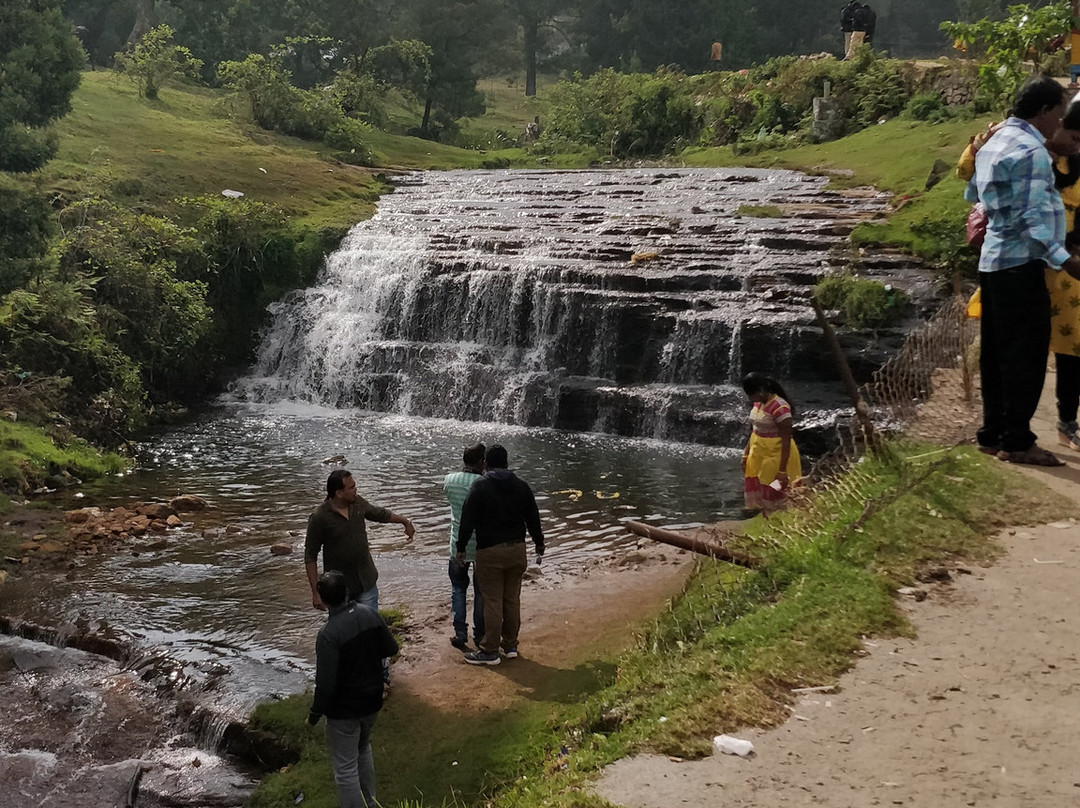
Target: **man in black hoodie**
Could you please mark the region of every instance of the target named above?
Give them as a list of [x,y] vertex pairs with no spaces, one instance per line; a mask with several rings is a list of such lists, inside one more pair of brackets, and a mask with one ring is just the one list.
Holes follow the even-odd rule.
[[383,659],[395,655],[400,648],[377,611],[348,599],[348,588],[345,575],[332,569],[317,579],[317,593],[329,611],[327,622],[319,632],[316,643],[316,684],[308,722],[314,726],[322,715],[326,716],[326,740],[334,774],[336,792],[342,808],[375,808],[375,778],[370,738],[372,729],[383,701]]
[[843,49],[845,58],[850,48],[850,43],[854,20],[856,10],[861,6],[859,0],[850,0],[842,9],[840,19],[844,45]]
[[522,578],[527,566],[525,535],[527,530],[533,541],[539,565],[544,552],[544,539],[535,497],[529,485],[508,470],[508,456],[505,448],[497,444],[486,450],[486,473],[473,483],[463,505],[456,548],[458,563],[464,563],[466,547],[475,530],[476,536],[476,556],[475,579],[483,600],[485,632],[477,651],[465,654],[468,664],[496,665],[500,663],[500,645],[507,659],[516,659],[520,626],[520,595]]

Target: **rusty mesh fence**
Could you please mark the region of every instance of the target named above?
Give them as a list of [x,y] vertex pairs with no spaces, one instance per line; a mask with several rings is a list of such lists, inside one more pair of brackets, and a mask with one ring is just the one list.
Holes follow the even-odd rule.
[[901,434],[920,440],[947,445],[973,440],[981,415],[978,382],[976,343],[979,331],[978,321],[966,317],[967,299],[956,294],[927,321],[912,331],[899,352],[876,372],[870,382],[860,387],[861,413],[852,408],[852,415],[836,424],[837,443],[835,448],[817,460],[808,474],[807,482],[813,486],[833,477],[863,455],[873,437]]

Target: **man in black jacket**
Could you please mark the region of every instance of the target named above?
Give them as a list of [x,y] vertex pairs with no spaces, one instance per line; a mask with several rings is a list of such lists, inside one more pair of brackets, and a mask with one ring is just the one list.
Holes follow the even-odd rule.
[[840,20],[842,35],[843,33],[844,51],[845,57],[849,50],[855,13],[860,6],[859,0],[851,0],[842,8]]
[[383,701],[383,680],[382,659],[398,653],[399,646],[379,614],[366,606],[348,600],[348,588],[345,575],[333,570],[323,573],[317,580],[317,594],[329,610],[327,622],[319,632],[316,644],[316,684],[308,721],[314,726],[322,715],[326,716],[326,739],[334,773],[336,791],[341,808],[375,808],[375,778],[370,739],[372,729]]
[[[876,14],[869,5],[864,3],[855,12],[853,23],[853,29],[852,44],[854,48],[862,44],[871,45],[873,40],[874,32],[876,25]],[[854,41],[857,37],[860,41],[857,43]]]
[[533,541],[539,565],[544,552],[544,540],[536,501],[530,486],[508,470],[508,456],[505,448],[497,444],[486,450],[486,473],[473,484],[463,505],[456,548],[458,563],[464,563],[466,547],[475,530],[476,536],[475,580],[483,599],[485,631],[478,650],[465,655],[465,661],[471,664],[496,665],[500,663],[499,646],[508,659],[516,658],[520,625],[520,595],[522,578],[527,566],[525,535],[527,530]]

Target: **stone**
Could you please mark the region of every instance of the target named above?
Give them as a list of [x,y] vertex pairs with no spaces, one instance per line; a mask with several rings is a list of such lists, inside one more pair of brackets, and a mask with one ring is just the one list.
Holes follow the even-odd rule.
[[169,516],[166,520],[166,524],[170,527],[180,527],[183,523],[178,516],[174,514]]
[[101,517],[101,510],[95,507],[66,511],[64,516],[64,520],[69,523],[76,524],[81,524],[86,522],[93,518]]
[[270,548],[271,555],[279,556],[290,555],[293,551],[292,545],[285,543],[275,543]]
[[136,508],[136,513],[152,518],[150,519],[164,520],[169,516],[175,514],[175,510],[167,504],[163,503],[141,503]]
[[170,500],[169,504],[177,513],[195,511],[201,511],[206,510],[210,507],[208,502],[204,499],[196,495],[185,494],[177,496]]

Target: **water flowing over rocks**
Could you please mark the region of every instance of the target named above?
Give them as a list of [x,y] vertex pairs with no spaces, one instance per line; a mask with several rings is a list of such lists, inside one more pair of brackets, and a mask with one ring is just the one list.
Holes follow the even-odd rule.
[[[855,224],[885,209],[886,197],[870,189],[831,191],[826,179],[787,171],[743,169],[635,169],[616,171],[474,171],[418,174],[402,179],[372,220],[356,226],[329,261],[319,284],[277,303],[253,376],[236,385],[239,396],[260,401],[291,399],[339,407],[468,421],[487,421],[726,445],[742,440],[745,404],[737,381],[751,368],[790,381],[804,411],[837,406],[839,385],[807,302],[812,287],[824,274],[853,260],[847,238]],[[864,379],[896,344],[877,333],[850,347]],[[881,256],[871,271],[902,286],[911,281],[911,259]]]

